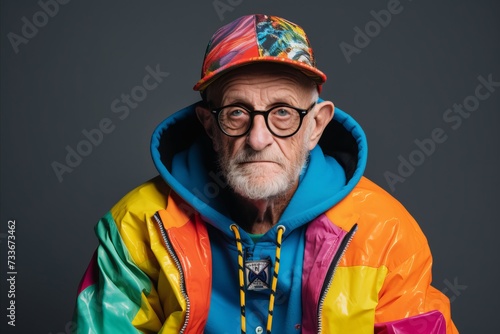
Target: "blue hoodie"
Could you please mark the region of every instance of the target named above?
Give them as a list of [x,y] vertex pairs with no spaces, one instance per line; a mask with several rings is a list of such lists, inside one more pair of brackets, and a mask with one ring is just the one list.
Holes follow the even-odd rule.
[[[245,263],[262,260],[267,261],[269,267],[256,276],[269,285],[271,280],[277,247],[277,226],[285,226],[281,247],[280,268],[273,315],[273,333],[288,333],[299,332],[302,317],[301,288],[305,228],[308,223],[343,199],[359,181],[364,172],[367,156],[366,138],[360,126],[347,114],[336,107],[333,120],[327,127],[319,143],[310,153],[307,165],[300,177],[297,190],[276,225],[256,241],[243,230],[239,228]],[[174,191],[199,212],[202,218],[207,224],[211,243],[213,276],[210,309],[205,333],[241,333],[240,318],[241,314],[238,278],[238,253],[234,233],[229,226],[238,223],[231,219],[225,200],[227,185],[217,168],[215,154],[210,140],[196,117],[193,104],[170,116],[158,126],[153,135],[151,149],[154,163],[160,174]],[[246,332],[252,333],[266,328],[270,295],[270,289],[246,290],[245,297]]]

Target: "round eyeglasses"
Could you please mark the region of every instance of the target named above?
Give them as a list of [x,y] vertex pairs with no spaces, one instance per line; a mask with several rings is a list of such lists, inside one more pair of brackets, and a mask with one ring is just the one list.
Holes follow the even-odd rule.
[[284,104],[275,106],[266,111],[252,110],[240,104],[233,104],[214,109],[212,109],[212,113],[216,117],[218,126],[223,133],[231,137],[238,137],[246,135],[250,130],[252,126],[255,115],[263,115],[266,125],[269,130],[274,136],[282,138],[293,136],[300,129],[304,116],[316,105],[315,101],[308,109],[301,109]]

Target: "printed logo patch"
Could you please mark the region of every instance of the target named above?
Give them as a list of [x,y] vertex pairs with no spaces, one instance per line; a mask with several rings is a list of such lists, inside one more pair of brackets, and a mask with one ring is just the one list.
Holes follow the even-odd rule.
[[269,280],[269,274],[270,260],[257,260],[253,261],[245,261],[245,269],[247,288],[249,290],[259,290],[268,289],[269,287],[268,278]]

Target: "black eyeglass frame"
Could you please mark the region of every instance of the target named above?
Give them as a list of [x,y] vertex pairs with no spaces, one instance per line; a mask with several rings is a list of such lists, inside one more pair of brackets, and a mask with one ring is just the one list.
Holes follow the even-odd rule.
[[[290,137],[296,134],[300,129],[304,118],[307,114],[315,106],[317,102],[315,101],[307,109],[303,109],[291,106],[287,104],[282,104],[276,105],[269,109],[265,111],[261,110],[251,110],[243,105],[239,104],[231,104],[217,108],[212,108],[211,112],[216,119],[217,124],[220,130],[226,135],[230,137],[241,137],[247,135],[253,125],[253,120],[256,115],[261,115],[264,117],[266,126],[272,135],[279,138],[285,138]],[[297,128],[293,133],[286,135],[279,135],[273,132],[269,125],[268,120],[268,116],[270,112],[280,107],[285,107],[290,108],[298,112],[299,116],[299,124]],[[250,121],[247,129],[242,134],[234,135],[229,134],[225,131],[221,125],[219,120],[219,116],[222,110],[229,107],[238,107],[243,109],[249,113],[250,117]]]

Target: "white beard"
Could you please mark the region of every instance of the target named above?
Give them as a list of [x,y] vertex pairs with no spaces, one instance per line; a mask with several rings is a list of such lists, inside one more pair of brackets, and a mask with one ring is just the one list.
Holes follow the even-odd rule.
[[[282,154],[274,154],[268,151],[257,152],[247,147],[243,150],[237,153],[235,157],[231,159],[227,158],[227,154],[221,153],[219,159],[219,163],[227,182],[235,192],[246,198],[253,200],[258,200],[275,198],[285,194],[295,185],[307,162],[309,151],[307,145],[304,140],[296,161],[292,162],[287,161]],[[242,162],[255,161],[261,160],[276,162],[271,171],[267,168],[258,168],[253,164],[241,164]],[[224,153],[228,150],[222,150]],[[306,134],[305,138],[309,139]],[[280,170],[276,171],[277,167]]]

